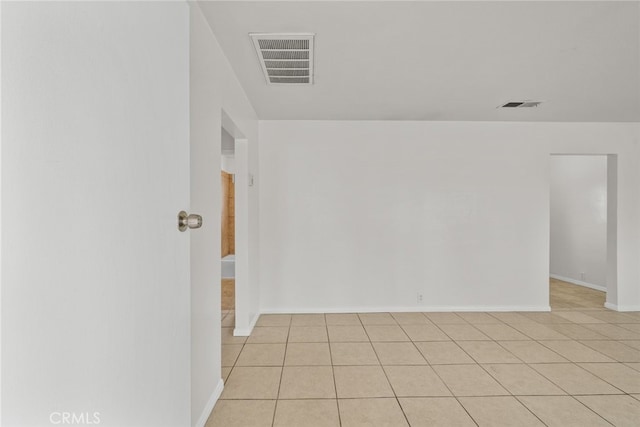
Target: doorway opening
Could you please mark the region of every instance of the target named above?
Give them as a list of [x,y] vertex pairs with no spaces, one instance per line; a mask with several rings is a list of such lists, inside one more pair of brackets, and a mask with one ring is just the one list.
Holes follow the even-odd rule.
[[550,305],[552,309],[590,309],[606,307],[610,292],[615,293],[616,281],[616,221],[617,155],[553,154],[550,160],[550,234],[549,287]]
[[235,196],[235,141],[232,135],[222,127],[221,132],[221,242],[221,307],[223,319],[228,316],[235,317]]
[[247,137],[223,110],[221,116],[221,153],[220,171],[228,173],[222,178],[221,222],[219,226],[223,227],[220,244],[222,249],[221,256],[221,284],[222,326],[233,327],[233,335],[238,336],[249,335],[257,318],[252,312],[252,303],[255,303],[255,294],[250,291],[249,274],[251,266],[249,256],[250,243],[249,222],[249,199],[250,189],[253,185],[253,178],[249,170],[249,146]]

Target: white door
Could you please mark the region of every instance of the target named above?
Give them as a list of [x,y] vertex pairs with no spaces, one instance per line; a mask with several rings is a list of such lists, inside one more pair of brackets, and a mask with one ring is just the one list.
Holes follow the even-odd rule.
[[2,18],[2,422],[3,426],[82,425],[119,426],[186,426],[190,424],[189,257],[189,233],[177,231],[177,212],[189,209],[189,12],[187,2],[2,2]]

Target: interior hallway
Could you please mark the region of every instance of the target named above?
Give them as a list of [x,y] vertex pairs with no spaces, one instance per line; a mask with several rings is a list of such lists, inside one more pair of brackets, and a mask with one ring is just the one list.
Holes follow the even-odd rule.
[[493,313],[403,313],[262,315],[250,338],[232,336],[234,311],[224,311],[222,322],[222,358],[225,389],[206,426],[260,426],[476,426],[635,426],[640,418],[640,313],[618,313],[603,308],[604,293],[553,280],[550,284],[552,312]]

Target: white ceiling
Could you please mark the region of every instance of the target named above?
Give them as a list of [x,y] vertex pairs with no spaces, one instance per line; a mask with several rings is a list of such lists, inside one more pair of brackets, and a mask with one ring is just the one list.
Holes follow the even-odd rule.
[[[316,1],[282,2],[215,1],[199,3],[260,119],[415,120],[540,121],[640,121],[640,14],[638,2],[483,2]],[[315,32],[315,84],[311,86],[267,85],[249,36],[251,32]],[[539,108],[504,110],[495,107],[510,100],[543,100]]]

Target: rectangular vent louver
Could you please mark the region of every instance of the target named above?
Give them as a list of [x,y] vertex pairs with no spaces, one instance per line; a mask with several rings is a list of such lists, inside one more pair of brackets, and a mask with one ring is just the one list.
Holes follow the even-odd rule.
[[308,33],[285,34],[265,33],[251,33],[250,36],[252,40],[260,62],[263,73],[268,84],[313,84],[313,62],[314,34]]
[[526,108],[537,107],[543,102],[541,101],[511,101],[506,103],[499,106],[498,108]]

